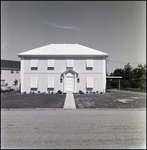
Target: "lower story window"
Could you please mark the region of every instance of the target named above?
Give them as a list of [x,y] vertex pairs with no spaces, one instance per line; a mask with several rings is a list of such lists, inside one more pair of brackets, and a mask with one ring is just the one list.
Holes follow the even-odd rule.
[[4,86],[5,84],[5,80],[1,80],[1,85]]
[[31,90],[32,90],[36,91],[38,87],[38,77],[31,77]]
[[86,87],[89,88],[93,88],[93,77],[87,77],[86,81],[87,79],[87,82]]
[[54,77],[48,77],[48,88],[54,88]]

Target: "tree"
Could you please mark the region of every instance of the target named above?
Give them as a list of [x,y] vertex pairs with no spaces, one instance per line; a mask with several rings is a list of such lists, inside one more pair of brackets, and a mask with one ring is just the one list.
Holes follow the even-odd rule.
[[130,88],[131,86],[130,82],[131,78],[132,67],[131,67],[130,63],[127,63],[124,67],[124,78],[123,76],[124,82],[123,81],[124,85],[123,84],[124,88]]
[[18,84],[18,80],[15,79],[14,81],[14,85],[17,86]]
[[[138,65],[136,68],[131,67],[130,63],[127,63],[124,67],[124,69],[118,69],[118,68],[114,70],[114,72],[109,75],[112,76],[122,76],[121,85],[121,87],[126,88],[139,88],[144,90],[146,87],[146,63],[145,65],[139,64]],[[113,79],[110,84],[110,88],[111,86],[113,87],[117,87],[117,81],[114,79]]]

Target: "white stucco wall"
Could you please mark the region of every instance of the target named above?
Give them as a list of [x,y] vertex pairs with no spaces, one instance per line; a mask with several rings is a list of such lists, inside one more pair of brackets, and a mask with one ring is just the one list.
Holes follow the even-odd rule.
[[[47,80],[48,76],[52,76],[55,77],[55,81],[54,92],[56,92],[59,90],[63,91],[63,86],[64,80],[61,84],[60,81],[60,77],[62,72],[66,71],[66,58],[59,58],[54,58],[55,61],[54,70],[49,70],[47,69],[48,63],[48,58],[38,58],[38,69],[36,70],[31,70],[31,59],[29,58],[24,58],[24,60],[21,60],[21,69],[22,71],[21,76],[21,80],[23,80],[21,83],[22,86],[21,91],[21,92],[25,92],[29,93],[30,91],[31,76],[32,77],[38,77],[38,87],[37,91],[43,92],[47,92]],[[77,72],[79,75],[80,82],[78,84],[76,78],[76,92],[78,92],[80,90],[86,92],[86,77],[93,77],[94,84],[93,89],[93,91],[98,91],[105,92],[106,69],[105,64],[105,58],[93,58],[93,68],[92,70],[86,70],[86,59],[92,59],[92,58],[84,58],[80,57],[82,58],[67,58],[68,59],[73,59],[74,61],[74,65],[73,70]]]

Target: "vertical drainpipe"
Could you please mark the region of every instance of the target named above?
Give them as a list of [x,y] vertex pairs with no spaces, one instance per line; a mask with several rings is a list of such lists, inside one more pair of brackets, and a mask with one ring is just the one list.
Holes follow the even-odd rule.
[[106,59],[107,58],[103,57],[103,92],[106,92]]
[[25,92],[24,91],[24,58],[22,56],[21,61],[21,93]]
[[[108,72],[107,71],[107,57],[106,60],[106,77]],[[105,90],[107,87],[107,80],[106,78]]]

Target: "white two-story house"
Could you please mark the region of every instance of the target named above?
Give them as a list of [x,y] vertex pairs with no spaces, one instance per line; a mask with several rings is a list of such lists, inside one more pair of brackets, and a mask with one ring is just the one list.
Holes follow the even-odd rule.
[[52,92],[56,92],[59,90],[65,93],[69,91],[76,93],[80,90],[84,92],[91,91],[95,92],[97,91],[101,92],[105,92],[106,86],[106,59],[109,54],[96,50],[77,44],[51,44],[46,46],[41,47],[18,54],[21,59],[21,92],[31,93],[31,91],[38,92],[38,91],[47,93],[48,91]]

